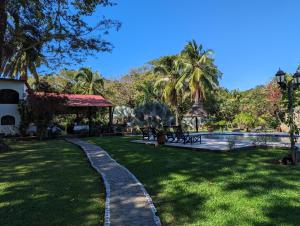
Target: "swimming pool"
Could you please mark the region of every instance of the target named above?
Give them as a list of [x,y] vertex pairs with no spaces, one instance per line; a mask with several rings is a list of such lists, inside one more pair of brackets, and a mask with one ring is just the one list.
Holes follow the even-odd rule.
[[[231,139],[229,140],[244,141],[248,141],[267,142],[282,142],[286,143],[290,142],[289,135],[287,134],[279,133],[273,134],[265,133],[267,134],[257,133],[199,133],[197,134],[201,134],[203,139],[210,139],[223,140],[225,141]],[[295,136],[297,137],[297,142],[300,142],[300,140],[299,136]]]

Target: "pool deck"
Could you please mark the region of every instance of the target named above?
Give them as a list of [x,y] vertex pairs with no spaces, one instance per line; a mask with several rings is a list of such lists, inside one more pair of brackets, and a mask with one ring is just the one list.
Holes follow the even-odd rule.
[[[258,132],[260,133],[254,132],[199,132],[197,133],[195,132],[190,134],[204,135],[202,136],[209,135],[225,135],[229,137],[231,136],[235,136],[252,137],[270,137],[279,138],[277,137],[285,138],[289,138],[289,133],[283,132]],[[296,138],[300,138],[300,135],[295,135]]]
[[[221,140],[217,139],[202,139],[202,142],[200,143],[189,144],[188,142],[187,144],[172,142],[168,142],[163,145],[173,147],[179,148],[183,148],[202,151],[205,150],[205,151],[222,152],[230,151],[228,143],[228,141]],[[247,149],[253,147],[265,147],[284,148],[288,148],[290,144],[289,143],[281,142],[276,142],[256,143],[256,144],[250,141],[235,141],[235,144],[233,149],[230,150],[236,150]],[[156,145],[158,143],[154,140],[134,140],[130,142],[144,144]],[[300,149],[300,144],[297,144],[298,149]]]

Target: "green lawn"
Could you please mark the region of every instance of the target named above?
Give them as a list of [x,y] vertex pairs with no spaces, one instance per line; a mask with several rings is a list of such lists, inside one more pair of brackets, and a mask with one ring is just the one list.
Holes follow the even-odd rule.
[[300,168],[271,164],[274,159],[281,157],[286,151],[271,149],[263,149],[244,151],[232,153],[219,153],[199,152],[165,147],[155,148],[154,146],[129,143],[130,137],[104,137],[102,138],[89,138],[88,140],[99,145],[109,152],[118,162],[126,166],[145,186],[147,190],[152,197],[157,208],[163,225],[210,225],[214,226],[229,225],[300,225]]
[[105,199],[104,194],[104,188],[101,179],[98,175],[90,166],[83,152],[78,148],[64,141],[49,141],[45,142],[18,142],[10,143],[12,151],[4,153],[0,153],[0,226],[26,225],[30,226],[39,225],[98,225],[103,224]]

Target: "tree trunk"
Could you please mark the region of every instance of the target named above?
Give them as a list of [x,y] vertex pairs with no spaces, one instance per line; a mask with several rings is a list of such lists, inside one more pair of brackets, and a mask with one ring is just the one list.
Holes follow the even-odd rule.
[[179,113],[178,108],[176,105],[175,116],[175,123],[177,127],[179,124]]
[[198,117],[196,115],[195,120],[196,133],[197,131],[198,133]]
[[200,100],[200,91],[198,88],[195,93],[195,97],[194,102],[195,104],[199,104]]
[[[2,65],[4,58],[4,44],[5,46],[4,38],[6,30],[7,25],[7,21],[6,4],[6,0],[2,0],[1,4],[0,5],[0,65]],[[2,73],[2,71],[0,71],[0,76]]]
[[295,140],[294,121],[294,108],[293,104],[294,100],[294,95],[293,84],[289,83],[288,86],[288,106],[289,120],[288,118],[289,124],[289,132],[291,145],[290,147],[293,164],[296,164],[297,162],[296,150],[297,148],[295,144]]
[[109,107],[109,132],[112,133],[113,131],[112,127],[113,123],[113,111],[112,107]]

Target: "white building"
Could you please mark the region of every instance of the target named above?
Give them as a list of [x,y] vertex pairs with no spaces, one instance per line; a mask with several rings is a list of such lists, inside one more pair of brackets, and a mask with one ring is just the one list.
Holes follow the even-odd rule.
[[19,130],[20,119],[20,115],[18,109],[18,105],[21,101],[25,99],[27,94],[27,87],[24,81],[20,80],[6,79],[0,78],[0,133],[8,134],[13,135],[18,134]]

